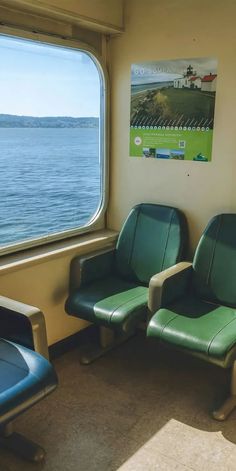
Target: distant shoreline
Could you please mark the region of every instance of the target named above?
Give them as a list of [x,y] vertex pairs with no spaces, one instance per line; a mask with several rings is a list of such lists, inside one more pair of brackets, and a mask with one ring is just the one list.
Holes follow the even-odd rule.
[[0,128],[55,128],[97,128],[99,125],[99,118],[95,117],[77,117],[79,118],[71,117],[65,117],[61,116],[53,117],[42,117],[22,116],[14,115],[0,114]]

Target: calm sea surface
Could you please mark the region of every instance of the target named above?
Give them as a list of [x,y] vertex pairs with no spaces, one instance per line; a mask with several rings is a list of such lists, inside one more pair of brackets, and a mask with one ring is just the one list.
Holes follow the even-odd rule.
[[95,128],[60,129],[26,128],[0,128],[0,246],[17,241],[21,241],[77,227],[86,224],[99,206],[101,194],[100,182],[99,147],[99,130]]

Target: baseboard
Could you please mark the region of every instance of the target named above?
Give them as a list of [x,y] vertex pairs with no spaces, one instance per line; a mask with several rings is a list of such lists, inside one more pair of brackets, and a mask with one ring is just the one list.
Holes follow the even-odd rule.
[[84,329],[83,329],[76,333],[62,340],[57,342],[49,347],[49,355],[50,361],[58,357],[79,346],[85,345],[87,343],[92,340],[96,341],[98,335],[97,326],[91,325]]

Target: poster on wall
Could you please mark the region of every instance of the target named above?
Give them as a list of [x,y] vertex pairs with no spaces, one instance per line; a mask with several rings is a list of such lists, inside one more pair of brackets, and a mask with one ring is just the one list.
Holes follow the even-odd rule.
[[211,162],[216,87],[217,77],[217,58],[205,58],[183,59],[140,63],[131,65],[131,102],[130,125],[130,157],[137,157],[182,160],[205,162]]

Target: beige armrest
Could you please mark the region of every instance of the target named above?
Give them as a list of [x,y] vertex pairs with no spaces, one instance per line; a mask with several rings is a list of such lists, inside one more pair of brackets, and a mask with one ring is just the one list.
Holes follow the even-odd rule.
[[[34,350],[39,353],[43,356],[48,359],[49,357],[47,339],[46,328],[44,316],[42,312],[37,308],[11,299],[6,297],[0,296],[0,333],[1,331],[1,308],[5,309],[10,312],[7,313],[7,318],[11,324],[14,324],[14,314],[18,317],[22,317],[30,323],[31,328],[34,347]],[[6,323],[6,316],[4,320]]]
[[192,263],[188,262],[181,262],[153,276],[150,281],[149,286],[149,299],[148,304],[149,310],[153,313],[157,311],[162,306],[163,296],[163,292],[166,285],[171,278],[174,282],[174,278],[179,274],[188,271],[192,268]]

